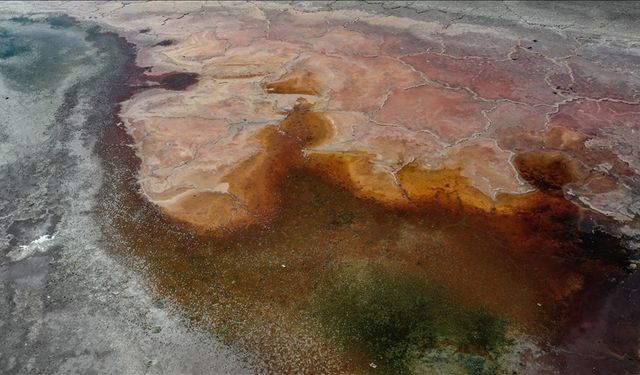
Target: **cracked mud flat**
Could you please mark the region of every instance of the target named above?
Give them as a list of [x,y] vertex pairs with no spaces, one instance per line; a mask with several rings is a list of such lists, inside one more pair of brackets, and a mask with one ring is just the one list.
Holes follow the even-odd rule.
[[636,4],[447,3],[377,2],[246,3],[154,2],[148,3],[3,3],[2,61],[5,122],[2,129],[4,255],[1,365],[5,372],[224,373],[487,373],[630,374],[639,372],[637,273],[640,201],[640,60]]

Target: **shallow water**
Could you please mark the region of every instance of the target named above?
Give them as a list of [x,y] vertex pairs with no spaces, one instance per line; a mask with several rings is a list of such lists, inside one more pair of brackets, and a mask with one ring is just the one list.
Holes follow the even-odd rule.
[[42,17],[10,19],[11,15],[0,14],[0,194],[0,374],[48,373],[152,373],[188,371],[247,372],[234,354],[197,329],[189,328],[169,306],[158,308],[145,282],[135,273],[108,253],[106,244],[110,239],[103,235],[95,216],[96,196],[100,188],[112,176],[104,175],[103,163],[95,153],[104,131],[116,125],[116,101],[131,89],[126,85],[132,54],[120,38],[78,25],[64,17]]
[[[416,209],[390,208],[368,200],[354,197],[349,189],[331,182],[305,162],[296,166],[294,151],[273,159],[287,166],[275,186],[283,198],[279,211],[264,224],[224,234],[197,234],[170,220],[140,196],[135,178],[137,163],[134,157],[122,159],[119,168],[128,166],[127,177],[103,191],[109,227],[127,247],[127,253],[142,260],[151,279],[165,297],[184,306],[192,321],[201,322],[227,341],[259,353],[271,371],[294,372],[367,372],[373,362],[380,370],[393,372],[399,368],[385,363],[385,356],[356,344],[341,349],[340,335],[324,323],[332,321],[318,311],[330,311],[336,320],[351,316],[343,298],[321,291],[327,288],[341,294],[346,290],[331,285],[354,274],[350,270],[378,266],[389,280],[405,276],[417,278],[416,299],[432,287],[443,291],[454,310],[433,312],[438,322],[454,311],[464,315],[468,309],[483,311],[507,322],[509,339],[498,348],[453,346],[454,353],[467,353],[470,357],[441,352],[455,337],[446,335],[423,356],[415,359],[404,350],[400,357],[416,368],[431,368],[445,364],[461,371],[537,373],[543,365],[563,372],[600,362],[572,352],[573,363],[564,363],[564,348],[582,342],[578,354],[590,351],[594,342],[577,337],[573,327],[580,326],[586,318],[574,312],[600,310],[607,293],[626,277],[615,255],[616,239],[604,233],[591,235],[580,230],[589,220],[578,208],[553,191],[534,194],[530,199],[534,204],[517,215],[505,216],[447,206],[448,199]],[[546,354],[523,360],[514,368],[510,358],[530,355],[530,350],[522,342],[536,343]],[[387,283],[357,286],[350,282],[357,296],[370,288],[382,291],[394,287]],[[609,358],[621,369],[633,369],[637,364],[610,354]],[[385,319],[384,312],[362,311],[373,320]],[[110,138],[114,145],[127,140],[124,133]],[[456,320],[453,331],[469,329]],[[400,327],[393,324],[384,329],[402,332]],[[635,343],[627,342],[624,351],[635,347]],[[415,318],[400,313],[403,321]],[[380,295],[390,299],[396,292]],[[612,250],[609,257],[603,248]]]

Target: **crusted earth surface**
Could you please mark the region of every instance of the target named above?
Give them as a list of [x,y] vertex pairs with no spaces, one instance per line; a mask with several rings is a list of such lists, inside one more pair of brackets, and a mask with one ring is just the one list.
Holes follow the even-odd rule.
[[[253,371],[292,373],[586,373],[633,373],[640,370],[638,351],[640,307],[634,298],[640,231],[640,46],[637,4],[514,3],[326,2],[292,3],[135,2],[88,3],[5,3],[6,23],[48,22],[59,29],[67,21],[118,34],[135,48],[135,67],[129,67],[126,94],[110,98],[121,103],[110,131],[100,134],[97,154],[104,160],[103,183],[92,208],[111,255],[143,273],[159,297],[179,306],[179,314],[244,354]],[[71,16],[51,21],[51,13]]]

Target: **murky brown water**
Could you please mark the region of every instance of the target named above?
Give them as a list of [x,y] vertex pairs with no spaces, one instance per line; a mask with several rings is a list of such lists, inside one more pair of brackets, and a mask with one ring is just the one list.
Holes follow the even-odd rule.
[[[370,358],[357,348],[344,350],[325,334],[314,315],[311,301],[319,284],[334,277],[341,264],[369,262],[422,279],[427,284],[440,286],[460,304],[459,309],[484,308],[507,320],[514,330],[552,342],[562,340],[578,318],[576,310],[603,290],[610,278],[622,275],[616,263],[619,243],[602,232],[589,233],[578,230],[591,222],[591,216],[564,198],[560,188],[573,179],[570,162],[544,153],[523,155],[516,160],[522,175],[539,190],[522,196],[500,196],[494,210],[477,209],[488,199],[469,185],[457,170],[426,171],[410,164],[398,173],[411,203],[397,206],[357,197],[342,177],[360,155],[326,154],[305,158],[301,148],[322,142],[330,134],[322,116],[303,103],[279,126],[266,127],[259,135],[265,149],[236,169],[228,178],[235,191],[243,189],[256,195],[255,202],[267,202],[257,223],[238,231],[197,232],[166,217],[139,194],[135,176],[138,162],[128,145],[129,139],[120,127],[107,136],[101,150],[109,161],[114,178],[103,190],[101,212],[114,236],[116,251],[128,251],[119,255],[140,258],[161,297],[180,304],[194,321],[201,322],[229,342],[258,352],[272,370],[293,373],[362,372],[369,370]],[[201,194],[190,203],[197,209]],[[267,168],[252,168],[262,163]]]

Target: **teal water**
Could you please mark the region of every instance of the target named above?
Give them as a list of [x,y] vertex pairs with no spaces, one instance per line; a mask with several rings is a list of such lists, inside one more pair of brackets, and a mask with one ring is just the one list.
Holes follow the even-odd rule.
[[0,21],[0,73],[5,83],[13,90],[26,91],[49,90],[57,90],[62,81],[72,73],[84,75],[78,69],[93,70],[91,66],[100,66],[100,59],[99,50],[85,38],[85,33],[80,31],[79,26],[59,21],[53,22],[26,22],[23,17]]

